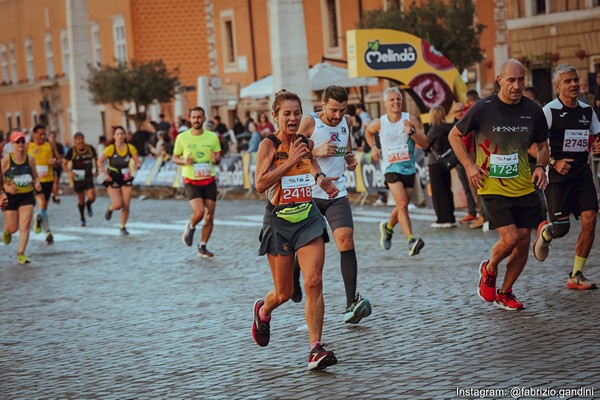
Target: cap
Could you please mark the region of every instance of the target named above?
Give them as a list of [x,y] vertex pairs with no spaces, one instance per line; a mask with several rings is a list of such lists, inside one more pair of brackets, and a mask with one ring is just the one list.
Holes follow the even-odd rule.
[[10,135],[10,139],[12,143],[14,143],[19,139],[21,138],[26,140],[26,139],[25,135],[21,132],[19,131],[15,131]]

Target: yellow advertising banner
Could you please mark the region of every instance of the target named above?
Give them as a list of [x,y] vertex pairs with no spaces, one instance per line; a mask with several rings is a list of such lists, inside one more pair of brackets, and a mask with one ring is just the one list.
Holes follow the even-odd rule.
[[409,91],[419,106],[422,112],[426,112],[435,106],[442,106],[448,113],[454,101],[465,102],[467,88],[458,71],[449,60],[426,41],[406,32],[386,29],[363,29],[347,31],[348,72],[350,77],[369,77],[373,76],[395,80],[410,88]]

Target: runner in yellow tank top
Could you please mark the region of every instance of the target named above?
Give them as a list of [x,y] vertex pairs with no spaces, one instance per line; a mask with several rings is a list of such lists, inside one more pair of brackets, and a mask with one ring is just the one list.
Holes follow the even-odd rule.
[[52,192],[54,181],[54,166],[56,162],[60,162],[61,157],[53,144],[47,141],[46,134],[46,125],[38,124],[33,129],[33,139],[28,146],[28,154],[35,159],[37,174],[41,183],[41,191],[36,193],[36,200],[39,210],[35,215],[34,220],[34,233],[40,233],[43,225],[46,235],[46,240],[47,244],[53,244],[53,236],[50,230],[48,217],[47,213],[48,201]]

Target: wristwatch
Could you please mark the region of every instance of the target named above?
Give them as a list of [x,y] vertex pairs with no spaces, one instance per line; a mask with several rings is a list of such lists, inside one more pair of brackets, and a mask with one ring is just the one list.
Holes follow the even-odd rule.
[[553,158],[550,158],[549,162],[549,166],[553,167],[556,162],[557,161]]
[[326,175],[322,172],[317,172],[314,177],[315,183],[318,184],[318,177],[326,177]]

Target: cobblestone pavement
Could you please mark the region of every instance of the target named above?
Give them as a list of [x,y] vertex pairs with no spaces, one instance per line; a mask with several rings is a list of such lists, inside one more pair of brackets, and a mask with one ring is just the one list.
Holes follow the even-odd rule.
[[[566,277],[571,268],[579,225],[576,221],[567,237],[553,242],[549,259],[541,264],[531,257],[514,290],[527,309],[510,313],[483,302],[476,294],[478,267],[498,237],[496,232],[483,233],[462,227],[440,231],[428,227],[434,220],[432,210],[413,211],[413,228],[427,243],[421,254],[410,258],[398,228],[391,251],[385,252],[379,248],[378,223],[389,215],[390,208],[355,207],[356,243],[359,265],[359,290],[373,304],[373,314],[358,325],[343,324],[344,296],[337,249],[328,243],[324,279],[326,310],[323,339],[337,354],[339,363],[324,372],[307,372],[308,338],[301,304],[287,303],[273,313],[271,343],[265,349],[255,345],[250,334],[253,301],[266,293],[272,285],[266,259],[256,255],[263,202],[254,200],[227,200],[218,202],[215,229],[209,248],[216,253],[215,259],[203,260],[181,243],[181,232],[190,210],[185,200],[133,200],[128,238],[118,235],[118,211],[109,223],[102,218],[108,199],[101,196],[95,204],[96,215],[88,221],[88,227],[79,228],[75,196],[64,196],[61,205],[50,204],[49,215],[57,243],[47,247],[41,235],[32,235],[28,251],[33,263],[24,267],[16,264],[16,241],[0,248],[0,399],[70,398],[75,399],[162,398],[233,399],[366,399],[511,398],[511,387],[541,390],[522,393],[524,398],[598,398],[600,394],[598,291],[580,292],[566,290]],[[585,273],[598,281],[598,246],[594,247]],[[564,392],[583,387],[587,392]]]

